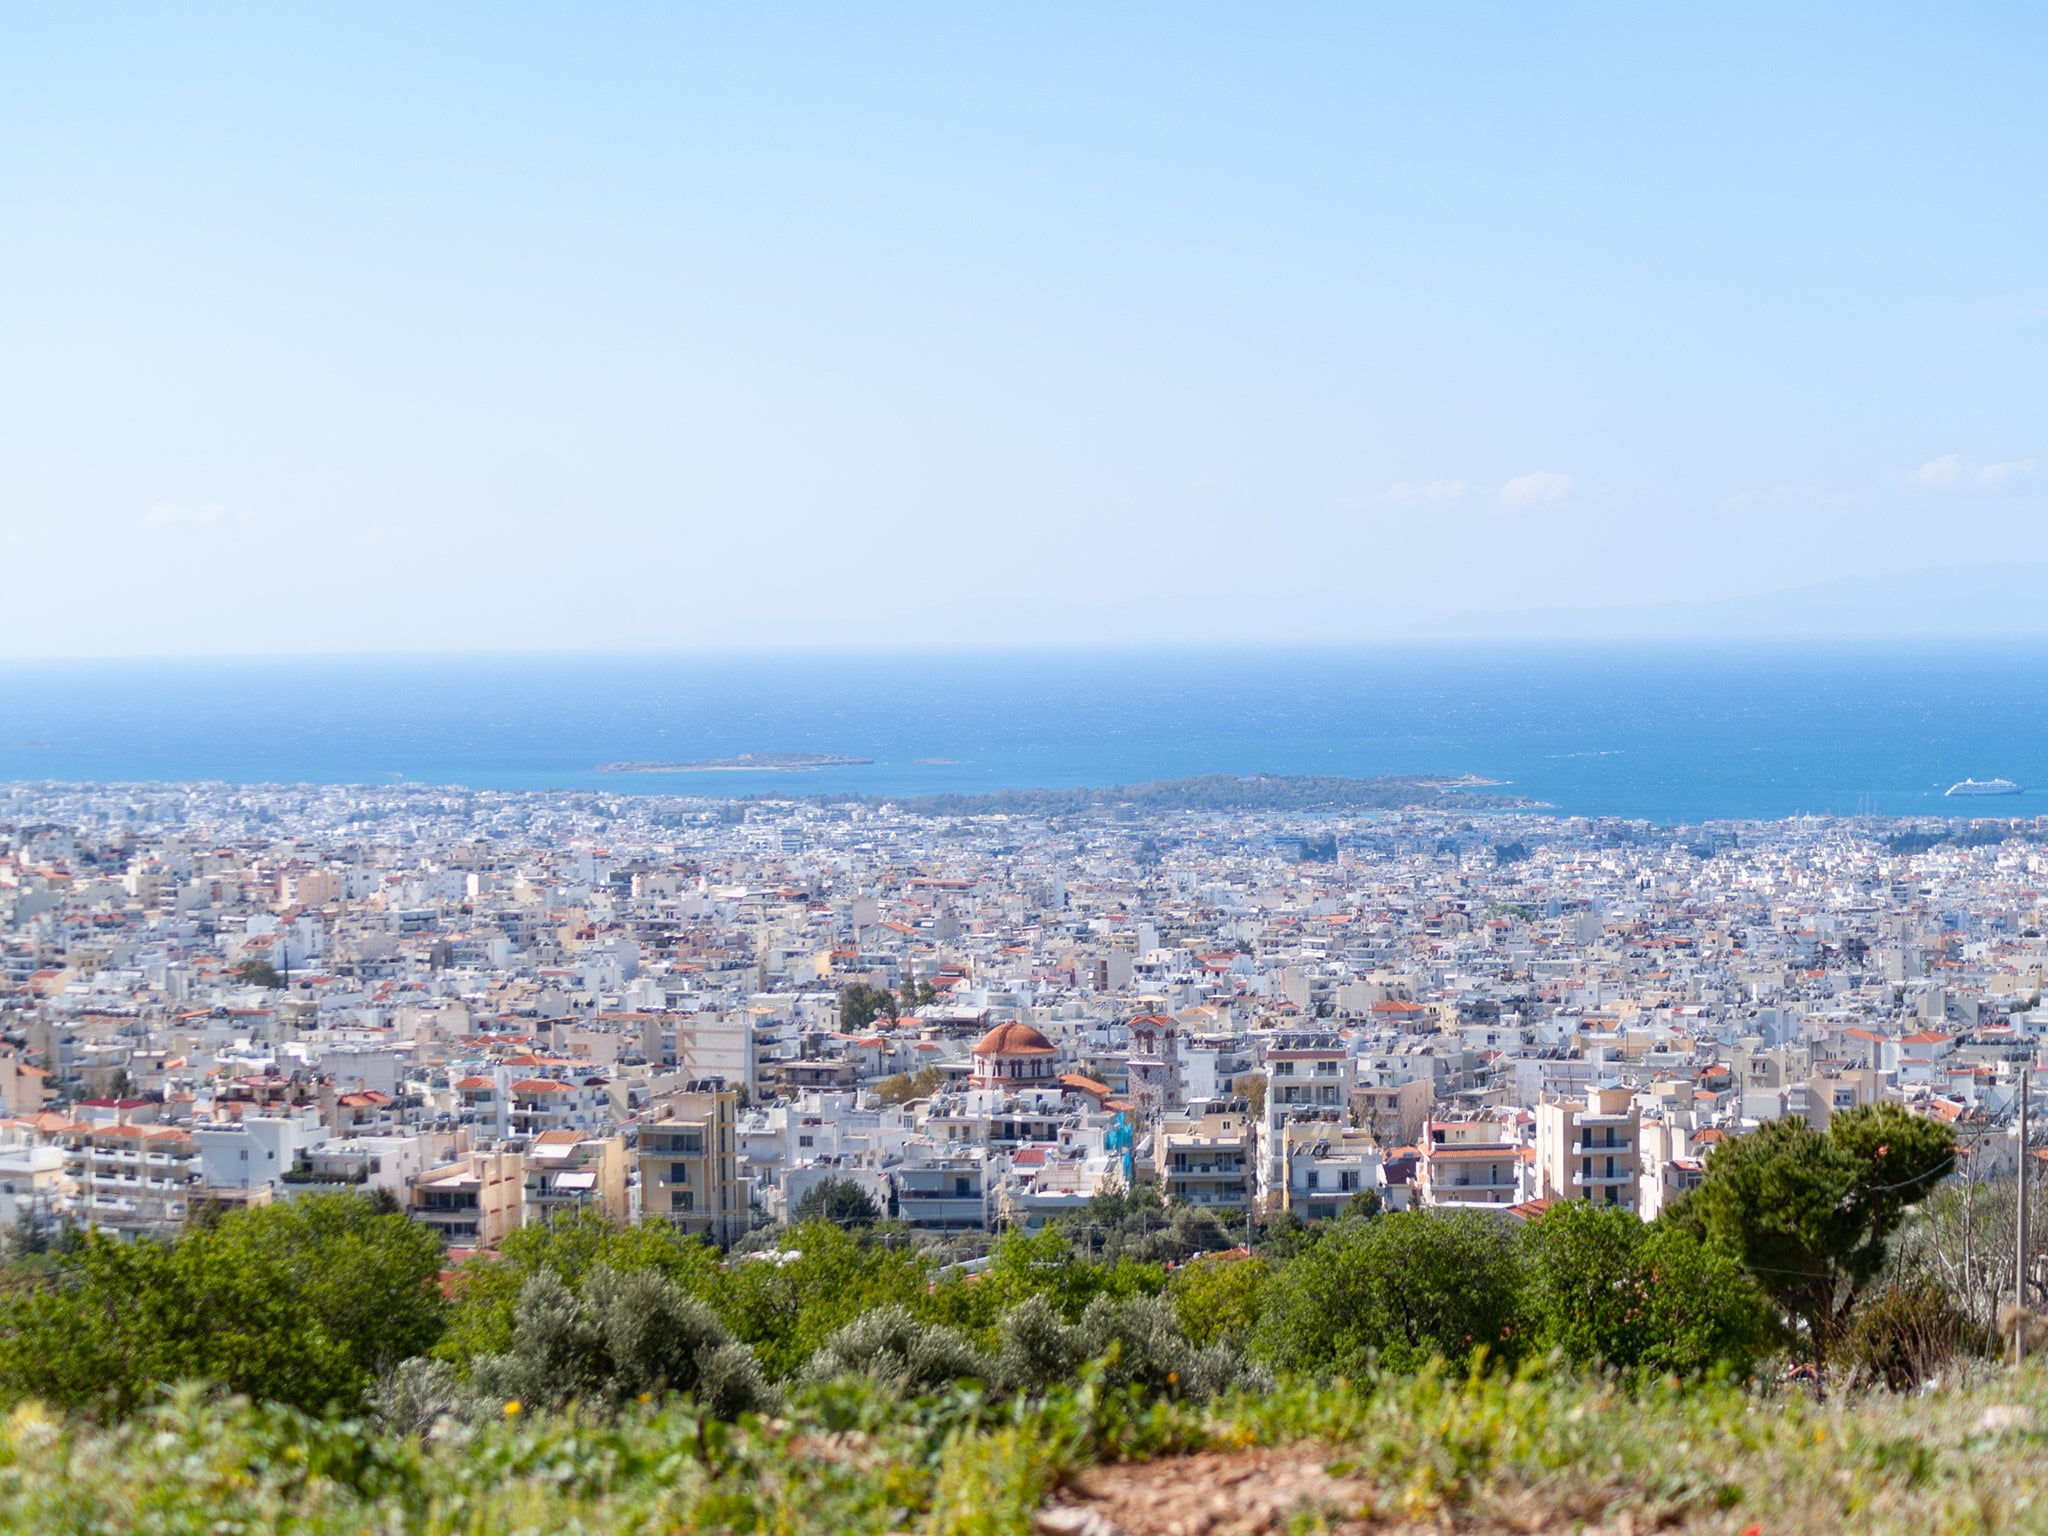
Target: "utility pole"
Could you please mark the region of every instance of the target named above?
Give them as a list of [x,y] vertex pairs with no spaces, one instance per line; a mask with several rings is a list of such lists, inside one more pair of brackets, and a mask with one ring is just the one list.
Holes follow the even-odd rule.
[[2015,1300],[2016,1318],[2014,1357],[2016,1366],[2023,1363],[2027,1325],[2025,1313],[2027,1304],[2028,1228],[2028,1102],[2032,1060],[2031,1048],[2022,1064],[2018,1110],[2018,1150]]

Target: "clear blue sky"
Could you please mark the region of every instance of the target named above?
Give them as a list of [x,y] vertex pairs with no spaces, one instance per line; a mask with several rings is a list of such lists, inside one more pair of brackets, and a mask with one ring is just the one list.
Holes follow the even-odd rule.
[[1363,635],[1414,631],[1468,610],[1710,598],[1958,562],[2048,560],[2046,13],[2036,7],[1208,6],[12,6],[0,21],[0,654]]

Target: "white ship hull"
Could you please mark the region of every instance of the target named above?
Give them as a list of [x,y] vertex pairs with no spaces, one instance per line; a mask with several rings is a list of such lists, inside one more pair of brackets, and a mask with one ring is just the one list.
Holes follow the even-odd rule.
[[2022,787],[2008,780],[1997,778],[1987,781],[1978,781],[1967,778],[1946,790],[1946,797],[2008,796],[2023,793]]

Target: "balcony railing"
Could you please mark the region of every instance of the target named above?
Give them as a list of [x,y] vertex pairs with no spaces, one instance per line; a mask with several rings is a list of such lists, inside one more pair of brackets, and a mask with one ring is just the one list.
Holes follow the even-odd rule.
[[1627,1154],[1633,1152],[1635,1144],[1632,1138],[1623,1138],[1610,1142],[1576,1142],[1572,1144],[1571,1155],[1575,1157]]
[[1572,1176],[1572,1182],[1575,1186],[1584,1187],[1612,1186],[1634,1182],[1637,1176],[1634,1170],[1618,1170],[1611,1173],[1596,1172],[1591,1174],[1576,1171]]

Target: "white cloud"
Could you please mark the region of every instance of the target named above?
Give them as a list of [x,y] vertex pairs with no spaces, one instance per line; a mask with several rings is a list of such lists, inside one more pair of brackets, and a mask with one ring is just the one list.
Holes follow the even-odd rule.
[[218,504],[186,504],[156,503],[145,512],[142,520],[146,526],[160,526],[181,524],[192,525],[210,525],[219,523],[227,517],[226,509]]
[[1952,453],[1929,460],[1904,475],[1908,483],[1921,489],[1938,490],[1973,489],[1998,490],[2012,480],[2033,473],[2036,461],[2032,458],[1974,465],[1965,461],[1960,453]]
[[1476,488],[1467,482],[1438,480],[1420,484],[1405,481],[1389,486],[1384,494],[1391,500],[1425,500],[1435,502],[1457,502],[1472,494]]
[[1506,480],[1497,493],[1501,502],[1510,508],[1521,508],[1556,502],[1570,491],[1576,483],[1576,476],[1552,471],[1536,471]]

